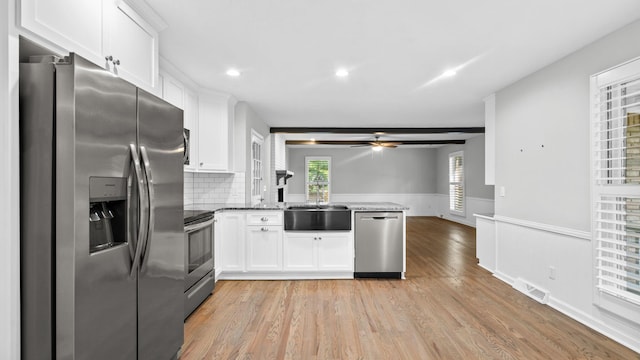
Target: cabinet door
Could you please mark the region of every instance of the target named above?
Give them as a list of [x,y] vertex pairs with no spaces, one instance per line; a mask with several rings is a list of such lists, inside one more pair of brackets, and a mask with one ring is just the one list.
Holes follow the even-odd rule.
[[21,0],[20,22],[21,26],[44,38],[67,51],[73,51],[95,63],[101,65],[105,64],[103,53],[103,33],[105,25],[103,15],[103,1],[99,0],[88,1],[84,0]]
[[278,271],[282,270],[282,226],[248,226],[246,242],[247,248],[247,271]]
[[245,250],[244,246],[245,240],[245,214],[240,212],[227,212],[222,214],[222,225],[221,253],[222,271],[245,271]]
[[163,72],[161,85],[162,87],[162,97],[164,100],[177,107],[184,110],[185,108],[185,90],[184,85],[174,78],[167,74]]
[[315,247],[315,243],[318,236],[314,233],[304,233],[286,232],[284,236],[283,254],[284,258],[283,269],[289,271],[311,271],[316,270],[317,266]]
[[188,165],[185,165],[185,170],[194,171],[197,167],[196,165],[198,161],[197,146],[198,134],[198,113],[199,109],[198,104],[198,98],[196,94],[185,89],[184,98],[184,127],[189,130],[189,156],[190,160]]
[[229,171],[229,166],[230,127],[229,124],[229,96],[209,93],[201,93],[199,100],[198,139],[198,169],[204,171]]
[[123,78],[148,91],[155,94],[159,94],[158,83],[158,35],[154,28],[122,1],[116,3],[106,0],[104,13],[107,18],[106,23],[104,55],[120,61],[120,65],[111,66],[111,70]]
[[354,267],[354,249],[352,233],[318,233],[317,248],[318,270],[325,271],[353,271]]

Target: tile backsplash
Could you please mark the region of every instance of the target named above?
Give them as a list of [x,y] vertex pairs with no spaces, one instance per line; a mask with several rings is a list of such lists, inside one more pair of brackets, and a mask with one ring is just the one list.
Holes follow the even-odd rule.
[[245,203],[245,173],[196,173],[184,172],[184,204],[188,205],[206,203]]

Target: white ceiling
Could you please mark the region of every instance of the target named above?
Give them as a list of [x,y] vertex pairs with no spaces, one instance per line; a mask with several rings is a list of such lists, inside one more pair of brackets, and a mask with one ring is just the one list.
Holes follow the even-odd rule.
[[[640,14],[640,0],[296,0],[146,0],[170,26],[160,34],[160,54],[201,86],[230,93],[240,100],[247,101],[266,123],[272,126],[329,127],[427,127],[484,126],[483,98],[500,89],[638,18]],[[346,79],[337,79],[334,74],[338,67],[348,68],[351,75]],[[444,70],[459,67],[457,76],[436,80]],[[225,73],[232,66],[243,72],[239,78],[230,78]]]

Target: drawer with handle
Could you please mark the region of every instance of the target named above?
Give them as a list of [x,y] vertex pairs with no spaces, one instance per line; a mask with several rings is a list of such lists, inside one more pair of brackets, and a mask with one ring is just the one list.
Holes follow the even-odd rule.
[[283,211],[258,211],[256,212],[251,212],[247,214],[247,225],[283,225]]

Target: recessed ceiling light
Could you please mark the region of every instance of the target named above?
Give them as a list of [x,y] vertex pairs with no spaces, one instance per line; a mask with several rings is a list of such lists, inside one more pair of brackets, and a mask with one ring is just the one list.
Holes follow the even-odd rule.
[[347,77],[349,74],[348,70],[343,68],[342,69],[338,69],[335,74],[338,77]]
[[227,76],[236,77],[240,76],[240,71],[236,69],[230,69],[226,71]]
[[455,69],[449,69],[451,70],[447,70],[440,76],[444,77],[448,77],[455,76],[457,73]]

